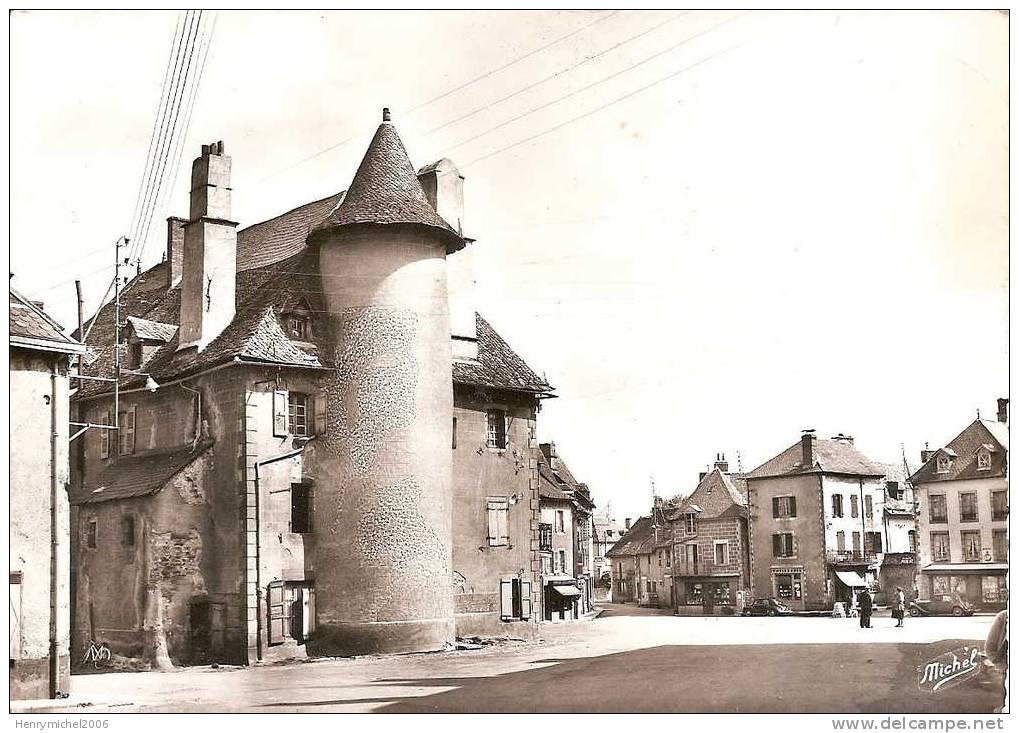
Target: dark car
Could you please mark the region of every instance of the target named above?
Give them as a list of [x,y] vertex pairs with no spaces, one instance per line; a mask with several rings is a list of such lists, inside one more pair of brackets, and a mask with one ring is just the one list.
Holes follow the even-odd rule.
[[793,611],[775,598],[760,598],[755,600],[744,608],[742,612],[742,616],[784,616],[793,615]]
[[960,598],[949,599],[920,600],[912,601],[908,606],[908,613],[914,617],[940,615],[965,616],[973,615],[976,608],[965,600]]

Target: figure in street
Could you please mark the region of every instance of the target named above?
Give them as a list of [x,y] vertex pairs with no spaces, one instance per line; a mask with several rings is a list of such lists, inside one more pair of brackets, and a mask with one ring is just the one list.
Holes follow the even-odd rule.
[[858,599],[860,619],[860,628],[871,628],[870,622],[873,605],[873,600],[867,588],[864,588],[859,594]]
[[904,593],[901,587],[897,587],[896,590],[895,603],[892,614],[897,621],[896,627],[903,627],[904,623],[905,609],[905,598]]

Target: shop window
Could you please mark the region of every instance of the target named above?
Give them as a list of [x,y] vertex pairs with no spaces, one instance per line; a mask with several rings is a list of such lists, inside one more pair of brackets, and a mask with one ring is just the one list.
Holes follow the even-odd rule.
[[135,544],[135,518],[133,514],[123,515],[121,520],[122,538],[122,545],[129,547],[133,547]]
[[932,600],[937,600],[948,599],[950,596],[949,576],[939,576],[932,577]]
[[488,538],[488,546],[509,546],[508,517],[509,503],[506,497],[490,497],[487,501]]
[[796,497],[792,496],[779,496],[773,498],[773,518],[796,518]]
[[699,605],[703,604],[703,583],[686,583],[686,603],[689,605]]
[[800,600],[802,597],[802,589],[801,574],[797,573],[791,574],[785,574],[783,573],[774,575],[775,597],[781,600]]
[[843,501],[843,494],[832,494],[832,516],[836,518],[840,518],[844,516]]
[[730,585],[729,583],[719,583],[714,586],[713,599],[715,605],[732,605],[732,595]]
[[938,532],[936,533],[931,533],[931,553],[933,561],[951,561],[949,538],[949,533],[945,532]]
[[500,449],[505,449],[507,445],[506,414],[504,410],[495,409],[487,410],[487,446],[491,448]]
[[299,534],[309,534],[313,532],[313,503],[312,488],[309,484],[301,483],[291,484],[291,514],[290,531]]
[[983,603],[1003,603],[1007,602],[1007,589],[1005,576],[983,576],[981,580],[981,595]]
[[960,521],[965,522],[974,522],[978,521],[977,499],[977,494],[968,492],[959,494],[960,510]]
[[947,503],[945,495],[929,495],[929,518],[931,523],[947,523]]

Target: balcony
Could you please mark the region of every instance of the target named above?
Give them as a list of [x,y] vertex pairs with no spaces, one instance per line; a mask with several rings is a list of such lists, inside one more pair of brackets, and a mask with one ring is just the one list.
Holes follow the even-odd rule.
[[855,566],[867,564],[872,564],[877,562],[877,554],[871,550],[829,550],[825,552],[828,564],[836,566]]

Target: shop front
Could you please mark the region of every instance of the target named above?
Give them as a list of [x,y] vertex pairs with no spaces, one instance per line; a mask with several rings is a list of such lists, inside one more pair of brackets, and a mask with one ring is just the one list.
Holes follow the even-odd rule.
[[579,618],[579,603],[582,596],[582,592],[574,578],[565,578],[563,579],[551,579],[546,582],[544,597],[544,617],[546,621],[560,621],[573,620]]
[[740,586],[738,573],[731,576],[677,576],[675,586],[676,606],[678,615],[730,615],[735,613],[735,605]]
[[978,609],[989,611],[1006,609],[1008,597],[1007,577],[1008,563],[967,563],[951,564],[945,563],[928,565],[921,571],[920,598],[949,601],[958,598],[962,598]]

